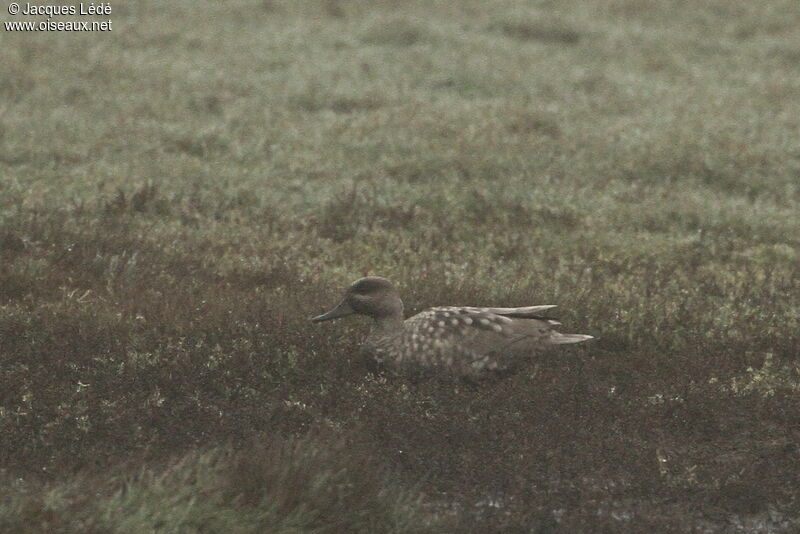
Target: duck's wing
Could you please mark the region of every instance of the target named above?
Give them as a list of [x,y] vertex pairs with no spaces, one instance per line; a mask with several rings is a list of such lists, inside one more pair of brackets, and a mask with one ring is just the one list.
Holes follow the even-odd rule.
[[491,308],[469,307],[460,307],[456,309],[467,310],[480,313],[481,312],[494,314],[507,317],[542,319],[541,315],[542,313],[557,307],[557,305],[537,305],[539,306],[517,307],[509,308],[505,307]]
[[459,367],[467,366],[478,370],[504,367],[502,360],[507,357],[530,352],[549,345],[580,342],[591,338],[591,336],[560,334],[552,329],[559,322],[537,316],[542,312],[555,306],[537,306],[521,308],[440,307],[426,310],[406,320],[406,330],[420,347],[419,352],[434,363]]

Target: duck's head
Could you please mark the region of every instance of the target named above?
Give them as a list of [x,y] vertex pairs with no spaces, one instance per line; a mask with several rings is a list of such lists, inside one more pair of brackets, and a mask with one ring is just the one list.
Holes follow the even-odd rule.
[[362,314],[377,320],[388,318],[403,318],[403,305],[392,283],[387,279],[380,277],[365,277],[354,282],[347,290],[341,302],[328,312],[310,319],[313,323],[320,322],[354,314]]

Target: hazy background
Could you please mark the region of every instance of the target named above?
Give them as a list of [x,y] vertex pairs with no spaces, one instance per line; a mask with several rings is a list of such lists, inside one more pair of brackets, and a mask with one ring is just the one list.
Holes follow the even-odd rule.
[[[28,532],[796,532],[800,525],[797,473],[800,468],[800,209],[800,4],[793,0],[403,1],[233,1],[112,2],[112,33],[0,33],[0,531]],[[368,322],[352,318],[313,327],[305,320],[333,305],[346,284],[368,272],[395,280],[411,314],[431,305],[559,305],[564,331],[594,334],[597,342],[536,357],[522,374],[472,386],[445,379],[417,383],[369,375],[356,353]]]

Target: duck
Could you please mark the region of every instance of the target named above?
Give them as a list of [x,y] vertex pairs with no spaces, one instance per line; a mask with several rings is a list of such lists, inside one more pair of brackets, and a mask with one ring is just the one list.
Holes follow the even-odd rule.
[[370,331],[361,348],[362,354],[380,368],[399,372],[411,370],[450,374],[467,378],[474,378],[493,371],[499,372],[513,370],[519,361],[543,349],[559,345],[581,343],[593,339],[592,335],[559,333],[554,328],[562,323],[541,315],[557,305],[544,305],[521,307],[492,307],[446,306],[429,308],[409,318],[404,318],[404,305],[393,283],[381,276],[368,276],[355,281],[349,286],[340,302],[328,312],[311,318],[311,322],[318,323],[357,314],[373,319]]

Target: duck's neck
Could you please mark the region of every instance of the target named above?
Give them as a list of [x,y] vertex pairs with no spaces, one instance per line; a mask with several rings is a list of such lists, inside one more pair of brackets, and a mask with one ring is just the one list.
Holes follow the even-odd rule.
[[362,346],[362,351],[377,361],[382,362],[392,353],[392,350],[402,335],[404,328],[404,321],[402,311],[398,314],[386,315],[378,317],[374,317],[371,326],[370,331]]
[[391,338],[396,336],[403,332],[404,312],[403,304],[400,298],[396,296],[390,296],[383,299],[380,306],[372,316],[373,322],[370,333],[370,337],[374,339],[381,338]]
[[391,336],[402,332],[404,319],[402,311],[401,309],[399,312],[374,318],[372,325],[371,332],[372,335],[383,336]]
[[398,334],[403,331],[404,313],[404,307],[401,299],[396,294],[389,294],[380,300],[380,305],[376,307],[371,315],[373,319],[373,324],[370,333],[372,337],[390,337]]

